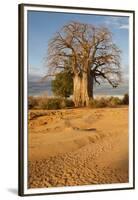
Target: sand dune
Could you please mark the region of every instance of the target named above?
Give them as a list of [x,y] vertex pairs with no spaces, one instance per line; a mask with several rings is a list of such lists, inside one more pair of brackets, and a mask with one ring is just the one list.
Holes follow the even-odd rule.
[[122,108],[114,108],[92,109],[85,108],[79,109],[73,109],[54,111],[33,110],[29,111],[29,187],[32,188],[81,185],[97,184],[108,183],[123,183],[128,182],[128,107]]

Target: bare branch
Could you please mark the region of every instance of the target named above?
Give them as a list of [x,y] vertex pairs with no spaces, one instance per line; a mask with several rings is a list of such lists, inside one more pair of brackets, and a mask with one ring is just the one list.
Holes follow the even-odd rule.
[[47,62],[47,66],[49,67],[49,74],[54,74],[58,72],[65,69],[65,63],[71,61],[69,66],[71,71],[75,74],[82,75],[80,74],[90,72],[94,76],[95,82],[100,83],[99,80],[100,78],[106,79],[114,88],[118,83],[121,77],[120,66],[120,51],[117,47],[112,40],[112,35],[108,28],[104,27],[98,27],[91,25],[78,22],[71,22],[67,24],[58,32],[55,35],[49,43]]
[[97,79],[95,75],[94,78],[94,79],[96,83],[98,83],[99,86],[100,84],[100,83]]

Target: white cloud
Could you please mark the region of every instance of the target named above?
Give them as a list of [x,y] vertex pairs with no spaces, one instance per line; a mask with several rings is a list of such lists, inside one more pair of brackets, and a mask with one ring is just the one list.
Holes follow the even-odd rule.
[[119,20],[118,17],[111,17],[109,18],[104,22],[109,25],[110,24],[114,25],[118,25]]
[[125,24],[123,25],[122,25],[118,28],[121,29],[129,29],[129,25]]
[[35,76],[43,76],[44,75],[44,71],[43,67],[39,68],[41,67],[34,67],[30,65],[29,66],[29,74]]
[[110,26],[115,28],[118,29],[128,29],[129,27],[128,21],[125,19],[121,17],[111,17],[107,19],[106,18],[105,24],[106,26]]

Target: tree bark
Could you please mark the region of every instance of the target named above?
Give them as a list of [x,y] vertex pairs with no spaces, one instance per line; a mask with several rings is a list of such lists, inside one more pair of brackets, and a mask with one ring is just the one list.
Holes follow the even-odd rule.
[[82,77],[82,87],[81,92],[82,102],[82,106],[88,106],[89,99],[88,84],[88,76],[87,72],[83,72]]
[[81,101],[82,103],[81,92],[82,78],[77,74],[75,74],[73,78],[73,100],[76,108],[77,107],[82,106],[82,104]]
[[81,89],[82,96],[81,94],[82,98],[82,106],[88,106],[89,104],[90,99],[93,98],[93,77],[91,75],[91,71],[89,66],[89,62],[88,59],[86,59],[83,67],[82,80],[82,91]]
[[81,91],[82,103],[81,101],[82,106],[88,106],[89,104],[90,99],[93,99],[93,79],[89,72],[83,72],[82,79],[82,87]]
[[75,106],[75,107],[84,106],[88,106],[89,104],[90,99],[93,99],[93,76],[91,75],[89,70],[88,69],[88,63],[85,63],[85,68],[82,73],[81,76],[77,74],[74,75],[73,82],[73,99]]

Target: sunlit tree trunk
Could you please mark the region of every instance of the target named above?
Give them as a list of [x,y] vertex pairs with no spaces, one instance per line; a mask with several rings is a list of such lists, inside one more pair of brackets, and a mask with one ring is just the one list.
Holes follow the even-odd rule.
[[82,103],[81,101],[82,106],[85,106],[89,104],[89,99],[90,99],[89,95],[89,91],[87,90],[89,90],[88,75],[86,72],[83,72],[82,77],[82,84],[81,93],[81,97]]
[[87,69],[89,69],[88,64],[86,61],[83,72],[82,71],[81,75],[76,74],[74,77],[73,82],[73,97],[74,103],[76,107],[81,106],[88,106],[89,104],[90,99],[93,99],[93,77],[91,73],[90,75],[90,70]]
[[73,78],[73,100],[76,108],[77,107],[82,106],[82,102],[81,104],[82,100],[81,95],[82,82],[82,78],[77,74],[75,74]]
[[90,73],[88,61],[86,60],[84,67],[84,69],[82,75],[82,87],[81,92],[82,102],[82,106],[88,106],[89,104],[90,99],[94,98],[93,97],[93,79]]

